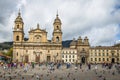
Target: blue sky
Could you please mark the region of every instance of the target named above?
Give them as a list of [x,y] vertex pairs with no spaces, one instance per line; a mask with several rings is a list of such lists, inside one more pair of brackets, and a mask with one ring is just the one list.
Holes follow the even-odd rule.
[[56,16],[57,11],[58,9],[59,17],[62,22],[63,40],[73,39],[74,38],[78,39],[79,36],[82,36],[83,39],[87,35],[92,46],[101,45],[113,45],[115,42],[120,40],[120,0],[50,0],[13,0],[15,1],[7,0],[0,0],[0,25],[0,42],[8,41],[12,41],[13,36],[12,29],[14,26],[14,21],[17,16],[17,14],[20,7],[21,11],[21,12],[24,23],[24,27],[25,37],[29,37],[28,30],[29,32],[30,28],[36,28],[38,22],[40,24],[40,28],[42,29],[46,29],[48,33],[48,39],[52,39],[53,26],[53,22]]

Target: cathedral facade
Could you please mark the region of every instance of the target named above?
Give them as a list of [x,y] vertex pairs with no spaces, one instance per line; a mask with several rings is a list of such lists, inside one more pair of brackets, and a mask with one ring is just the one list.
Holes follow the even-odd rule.
[[46,30],[41,29],[38,23],[36,29],[31,29],[29,32],[29,38],[26,42],[24,39],[24,24],[23,20],[21,16],[21,14],[19,11],[17,18],[15,20],[15,24],[13,32],[13,61],[24,62],[43,62],[45,61],[50,62],[57,61],[57,62],[61,60],[61,56],[62,44],[62,34],[61,25],[62,25],[61,21],[58,16],[58,14],[56,15],[56,19],[54,20],[53,27],[54,27],[52,40],[51,41],[47,40],[47,34]]
[[104,47],[106,46],[91,47],[89,43],[89,40],[86,36],[83,40],[80,36],[77,40],[73,39],[74,40],[70,43],[70,47],[68,48],[63,48],[62,43],[62,31],[61,26],[62,24],[60,19],[57,14],[55,19],[53,23],[53,27],[52,40],[48,40],[47,37],[47,31],[43,29],[40,28],[39,24],[37,24],[36,29],[31,29],[29,32],[29,36],[28,40],[24,40],[24,24],[23,20],[21,16],[21,13],[19,12],[17,17],[14,22],[13,39],[13,61],[22,62],[61,62],[61,61],[65,63],[101,63],[111,63],[119,62],[120,64],[120,46],[119,44],[114,46],[110,46]]

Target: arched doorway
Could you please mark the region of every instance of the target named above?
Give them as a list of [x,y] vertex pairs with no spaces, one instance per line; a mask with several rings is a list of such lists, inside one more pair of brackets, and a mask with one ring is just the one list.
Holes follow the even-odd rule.
[[25,55],[25,62],[28,63],[29,61],[29,56],[27,55]]
[[81,63],[83,63],[84,65],[85,61],[85,57],[82,57],[81,59]]
[[40,55],[36,55],[36,62],[40,62]]
[[49,56],[47,56],[47,62],[50,62],[51,57]]
[[115,63],[115,59],[113,58],[112,57],[111,63]]

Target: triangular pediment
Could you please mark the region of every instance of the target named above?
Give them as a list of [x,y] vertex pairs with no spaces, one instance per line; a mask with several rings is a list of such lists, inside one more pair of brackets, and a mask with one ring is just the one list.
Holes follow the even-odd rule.
[[33,32],[31,33],[36,33],[47,32],[44,30],[38,29],[34,29],[29,31],[30,33]]

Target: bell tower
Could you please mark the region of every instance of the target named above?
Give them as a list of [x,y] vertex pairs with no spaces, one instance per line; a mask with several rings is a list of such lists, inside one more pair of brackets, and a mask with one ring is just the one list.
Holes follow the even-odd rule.
[[16,42],[22,42],[24,39],[24,30],[23,26],[24,28],[24,23],[22,18],[21,15],[20,11],[19,9],[18,15],[14,22],[14,26],[13,35],[13,41]]
[[62,25],[61,21],[58,16],[58,14],[57,12],[56,19],[54,20],[53,27],[54,25],[53,36],[52,42],[58,43],[62,43],[62,34],[61,25]]

